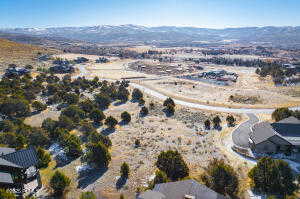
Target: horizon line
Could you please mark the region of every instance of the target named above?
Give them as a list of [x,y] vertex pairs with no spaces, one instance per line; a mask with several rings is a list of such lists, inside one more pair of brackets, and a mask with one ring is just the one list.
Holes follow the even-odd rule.
[[219,28],[213,28],[189,25],[162,25],[156,26],[150,25],[130,24],[121,24],[115,25],[117,24],[112,25],[108,24],[98,24],[94,25],[80,25],[76,26],[72,25],[68,26],[69,25],[63,26],[58,26],[38,27],[14,27],[8,28],[10,27],[4,27],[0,28],[0,30],[7,29],[41,29],[60,28],[71,28],[90,27],[110,26],[114,27],[119,26],[137,26],[149,28],[168,27],[188,28],[208,29],[221,30],[227,29],[244,28],[261,28],[270,27],[281,28],[285,28],[289,27],[294,28],[300,27],[300,25],[292,26],[294,25],[288,25],[278,26],[274,25],[252,26],[231,26]]

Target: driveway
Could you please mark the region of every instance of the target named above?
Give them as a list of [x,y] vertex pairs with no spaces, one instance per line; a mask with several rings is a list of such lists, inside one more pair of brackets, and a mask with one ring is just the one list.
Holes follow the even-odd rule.
[[232,139],[234,144],[239,147],[244,148],[249,148],[249,137],[250,129],[253,125],[259,121],[259,120],[255,114],[248,114],[246,115],[250,118],[247,121],[241,124],[236,128],[232,134]]

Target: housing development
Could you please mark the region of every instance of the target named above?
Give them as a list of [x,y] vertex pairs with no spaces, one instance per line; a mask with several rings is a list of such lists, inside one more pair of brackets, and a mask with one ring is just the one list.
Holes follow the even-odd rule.
[[[117,21],[121,23],[134,14],[136,20],[148,16],[147,11],[140,16],[140,9],[133,13],[132,2],[103,3],[77,0],[67,5],[65,1],[43,1],[33,3],[29,0],[27,14],[10,25],[0,21],[0,199],[174,199],[296,199],[300,197],[300,26],[294,26],[261,26],[257,23],[240,25],[237,21],[245,19],[237,12],[252,6],[244,4],[239,9],[233,10],[234,4],[230,2],[221,6],[218,1],[202,2],[203,6],[220,5],[209,11],[219,16],[219,12],[230,5],[232,13],[231,23],[237,28],[202,28],[193,19],[210,21],[199,17],[204,10],[193,10],[192,3],[197,9],[200,3],[193,0],[166,5],[167,0],[163,2],[136,2],[134,6],[144,5],[144,12],[151,8],[151,19],[159,15],[162,23],[171,16],[174,23],[182,18],[195,25],[191,27],[182,26],[102,25],[88,25],[87,15],[94,14],[96,20],[101,15],[111,16],[97,22],[116,24],[114,16],[122,15]],[[24,2],[11,2],[4,0],[5,5],[0,2],[0,13],[7,14],[1,6],[15,5],[15,9],[10,9],[17,17]],[[43,11],[51,17],[51,23],[43,25],[35,24],[39,19],[34,13]],[[256,12],[262,25],[269,12],[264,10],[265,15]],[[213,23],[230,20],[224,15]],[[35,18],[31,25],[25,22],[26,17]],[[175,7],[184,10],[184,15],[174,11]],[[13,23],[12,16],[7,16],[7,20]],[[119,7],[112,10],[108,5]],[[48,8],[54,13],[49,13],[44,8]],[[160,16],[163,8],[166,15]],[[265,4],[271,7],[275,2]]]

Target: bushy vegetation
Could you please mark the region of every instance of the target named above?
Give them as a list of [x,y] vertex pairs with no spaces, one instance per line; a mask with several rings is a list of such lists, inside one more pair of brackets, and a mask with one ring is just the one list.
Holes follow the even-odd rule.
[[131,120],[131,115],[126,111],[125,111],[121,113],[121,117],[122,119],[125,123],[129,123]]
[[157,168],[166,173],[167,176],[170,180],[175,181],[183,178],[188,176],[189,174],[189,169],[187,166],[180,153],[177,151],[167,150],[169,151],[164,151],[159,154],[156,164]]
[[49,153],[42,148],[40,147],[38,147],[36,151],[37,151],[38,163],[38,168],[46,168],[50,162],[51,161],[51,157]]
[[52,188],[55,195],[62,195],[68,186],[70,185],[71,181],[65,174],[59,171],[56,171],[50,180],[50,187]]
[[96,199],[97,198],[95,194],[92,192],[89,191],[81,193],[80,198],[81,199]]
[[129,169],[129,165],[125,162],[121,165],[120,172],[122,178],[128,178],[130,170]]
[[261,193],[266,194],[279,194],[283,196],[290,195],[296,190],[296,186],[294,182],[294,177],[291,169],[287,162],[280,160],[276,160],[269,157],[265,157],[260,159],[255,167],[251,169],[248,175],[251,180],[251,185],[253,189]]
[[109,163],[111,160],[111,156],[108,150],[108,146],[104,145],[101,141],[97,143],[91,143],[87,146],[88,152],[87,150],[86,158],[89,163],[93,163],[97,166],[102,167],[107,167]]
[[215,191],[221,194],[225,195],[234,196],[237,192],[239,183],[237,174],[231,166],[227,164],[222,160],[220,160],[214,159],[214,160],[210,162],[205,170],[206,170],[205,174],[201,176],[203,182],[209,187]]
[[110,116],[106,118],[105,121],[105,125],[106,125],[110,128],[115,128],[115,127],[118,123],[118,122],[114,117]]
[[290,110],[287,108],[277,108],[272,114],[272,120],[273,118],[276,122],[289,117],[292,116],[297,117],[295,118],[300,119],[300,111],[296,110],[294,111]]
[[0,189],[0,198],[3,199],[16,199],[16,198],[15,194],[9,191],[4,189]]

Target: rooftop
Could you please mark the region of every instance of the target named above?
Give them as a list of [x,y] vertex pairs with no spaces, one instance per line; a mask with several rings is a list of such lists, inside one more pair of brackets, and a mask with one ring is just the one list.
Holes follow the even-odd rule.
[[182,199],[188,196],[192,196],[196,199],[225,199],[225,197],[219,194],[202,184],[200,184],[194,180],[183,180],[185,181],[172,182],[159,184],[155,185],[154,189],[151,191],[146,192],[141,194],[138,198],[139,199],[150,199],[154,198],[159,199]]

